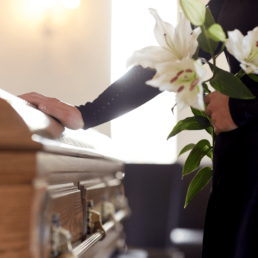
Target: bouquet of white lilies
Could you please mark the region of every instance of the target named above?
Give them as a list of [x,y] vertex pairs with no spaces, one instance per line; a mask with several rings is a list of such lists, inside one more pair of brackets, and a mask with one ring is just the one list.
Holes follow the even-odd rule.
[[[179,0],[183,11],[180,15],[180,20],[176,28],[161,19],[156,10],[149,9],[156,20],[154,32],[156,39],[160,46],[150,46],[134,52],[132,56],[128,59],[127,66],[136,65],[140,65],[146,68],[154,69],[156,73],[152,79],[145,83],[151,86],[157,87],[162,91],[166,90],[176,93],[176,101],[178,109],[181,110],[187,106],[190,106],[194,116],[185,119],[178,122],[169,135],[168,138],[172,137],[184,130],[200,130],[205,129],[211,136],[213,140],[212,144],[207,140],[202,140],[195,144],[189,144],[182,149],[178,156],[186,152],[190,151],[183,168],[182,177],[194,171],[198,168],[203,157],[207,156],[213,161],[214,130],[211,120],[204,112],[205,106],[203,98],[205,94],[210,92],[207,82],[217,91],[232,98],[247,99],[251,99],[255,98],[240,78],[246,74],[254,80],[258,82],[258,44],[258,26],[244,37],[239,30],[230,31],[227,38],[221,26],[216,24],[210,11],[205,5],[198,0]],[[199,170],[189,186],[186,198],[185,207],[193,197],[197,193],[208,184],[212,177],[212,167],[205,167]],[[221,69],[216,66],[216,59],[223,51],[226,45],[228,52],[234,56],[240,63],[240,69],[238,73],[234,75]],[[204,81],[204,77],[206,72],[202,65],[203,63],[207,63],[214,74],[209,80]],[[202,58],[198,59],[199,48],[210,54],[212,63]]]

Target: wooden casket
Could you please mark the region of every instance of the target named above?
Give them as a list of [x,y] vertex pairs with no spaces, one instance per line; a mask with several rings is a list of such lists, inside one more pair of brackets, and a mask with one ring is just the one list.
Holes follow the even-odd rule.
[[[122,180],[124,169],[124,164],[112,155],[111,140],[99,133],[89,130],[85,131],[81,130],[75,131],[64,130],[63,126],[53,118],[44,114],[24,101],[0,89],[0,256],[5,258],[28,257],[39,258],[62,257],[96,257],[102,258],[109,257],[118,245],[123,246],[124,242],[124,232],[120,221],[130,213],[123,190]],[[105,150],[96,149],[97,145],[105,145]]]

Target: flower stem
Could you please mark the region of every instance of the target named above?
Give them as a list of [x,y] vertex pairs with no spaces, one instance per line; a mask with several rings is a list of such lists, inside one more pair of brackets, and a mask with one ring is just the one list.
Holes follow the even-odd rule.
[[[208,47],[210,51],[211,56],[213,61],[214,68],[213,69],[213,76],[208,80],[207,80],[203,82],[208,82],[214,78],[215,76],[216,59],[217,55],[215,58],[214,54],[214,50],[213,52],[211,44],[209,37],[208,37],[206,29],[204,25],[201,26],[202,31],[204,34],[207,41]],[[224,47],[223,48],[224,50]]]
[[241,70],[234,76],[240,79],[241,78],[245,75],[245,71],[244,73],[243,69],[239,69]]
[[224,51],[225,43],[224,41],[222,45],[220,52],[214,57],[216,58]]

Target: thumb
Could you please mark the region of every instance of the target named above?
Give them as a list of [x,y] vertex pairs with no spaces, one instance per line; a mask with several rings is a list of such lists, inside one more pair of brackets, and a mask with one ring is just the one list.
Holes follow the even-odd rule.
[[214,131],[214,132],[217,136],[218,135],[220,134],[220,130],[218,130],[215,126]]

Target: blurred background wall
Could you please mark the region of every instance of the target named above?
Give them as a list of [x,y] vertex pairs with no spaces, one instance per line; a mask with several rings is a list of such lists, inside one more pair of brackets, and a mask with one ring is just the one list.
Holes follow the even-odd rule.
[[[110,83],[111,25],[111,0],[55,0],[1,0],[0,17],[0,88],[16,95],[34,91],[49,96],[58,98],[66,102],[76,105],[83,104],[96,98]],[[110,136],[110,123],[97,127],[102,132]],[[72,3],[81,2],[78,8],[68,8],[63,5],[69,6],[69,2]]]

